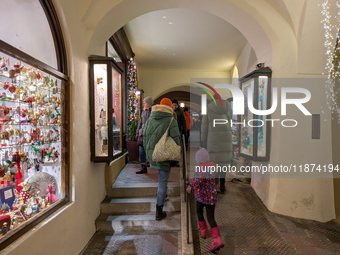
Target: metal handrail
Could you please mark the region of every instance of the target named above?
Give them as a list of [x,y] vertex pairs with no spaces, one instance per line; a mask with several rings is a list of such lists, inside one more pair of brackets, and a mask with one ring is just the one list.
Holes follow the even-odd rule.
[[183,161],[183,172],[184,188],[184,192],[185,196],[184,197],[186,204],[186,220],[187,232],[186,230],[187,238],[187,244],[191,243],[189,241],[189,201],[188,194],[186,190],[187,187],[189,183],[188,172],[187,174],[188,169],[187,165],[186,148],[185,137],[184,133],[182,137],[182,141]]

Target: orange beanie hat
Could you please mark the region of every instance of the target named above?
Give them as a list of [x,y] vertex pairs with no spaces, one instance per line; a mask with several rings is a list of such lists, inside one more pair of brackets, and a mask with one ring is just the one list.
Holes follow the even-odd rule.
[[172,107],[172,101],[171,100],[167,98],[163,98],[160,103],[160,105],[167,105],[171,107]]

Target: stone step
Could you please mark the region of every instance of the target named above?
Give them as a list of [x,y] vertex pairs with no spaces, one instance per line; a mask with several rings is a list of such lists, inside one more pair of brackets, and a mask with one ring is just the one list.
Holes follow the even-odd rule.
[[[115,198],[117,199],[106,198],[101,204],[101,212],[104,213],[115,214],[141,212],[156,212],[156,198],[148,198]],[[168,199],[165,203],[163,210],[166,211],[180,211],[180,197],[176,196],[177,197],[168,197]]]
[[[107,197],[112,198],[128,198],[151,197],[156,197],[158,184],[159,183],[156,182],[152,183],[117,183],[113,184],[111,189],[107,190]],[[180,194],[179,182],[169,182],[167,192],[168,196],[179,196]]]
[[102,214],[97,218],[96,223],[97,231],[119,234],[125,232],[134,233],[138,233],[148,231],[179,231],[181,228],[181,217],[179,212],[169,212],[166,218],[165,218],[160,221],[155,221],[155,212],[151,212],[143,214],[125,215],[120,215]]

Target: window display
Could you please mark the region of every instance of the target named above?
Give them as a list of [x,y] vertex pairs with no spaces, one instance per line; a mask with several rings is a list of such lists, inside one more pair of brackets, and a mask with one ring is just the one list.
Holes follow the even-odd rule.
[[34,218],[53,204],[65,197],[65,171],[62,160],[63,148],[63,140],[64,98],[62,89],[65,81],[58,77],[0,51],[0,228],[2,228],[2,238],[9,235],[22,225]]
[[[253,154],[253,128],[248,125],[245,125],[241,127],[241,140],[240,138],[241,144],[241,153],[252,156]],[[254,103],[254,79],[251,79],[243,84],[242,91],[244,96],[245,102],[245,111],[243,117],[241,114],[241,124],[245,119],[246,123],[247,121],[253,119],[253,115],[251,111],[249,110],[247,102],[248,102],[248,90],[252,90],[253,100]]]
[[120,105],[122,100],[121,99],[121,75],[113,66],[112,68],[112,98],[113,114],[112,118],[113,136],[113,155],[117,155],[118,154],[122,151],[121,146],[121,109]]
[[115,156],[119,156],[122,152],[122,117],[122,105],[122,71],[118,65],[110,57],[92,56],[89,58],[90,62],[90,87],[91,91],[90,95],[91,107],[91,155],[92,161],[99,162],[111,162]]
[[[258,110],[267,110],[267,98],[268,90],[267,92],[268,84],[268,76],[259,76],[258,79]],[[257,150],[258,157],[265,157],[266,155],[266,138],[267,140],[266,131],[266,125],[263,125],[258,128],[258,144],[258,152]],[[263,121],[260,123],[266,123],[267,116],[263,115],[262,116],[258,116],[258,119]]]
[[245,111],[243,116],[241,116],[241,124],[245,121],[245,125],[240,125],[240,155],[249,159],[256,161],[269,161],[270,145],[270,121],[265,120],[270,119],[270,115],[255,115],[249,110],[248,105],[249,98],[248,97],[248,91],[251,91],[253,105],[256,110],[266,110],[270,108],[271,98],[271,89],[270,85],[271,69],[268,67],[256,70],[240,79],[244,100],[244,107]]

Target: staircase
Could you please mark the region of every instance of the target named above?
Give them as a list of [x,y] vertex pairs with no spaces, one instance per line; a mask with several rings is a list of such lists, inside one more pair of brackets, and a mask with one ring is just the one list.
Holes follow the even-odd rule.
[[121,233],[136,234],[147,231],[180,231],[180,192],[179,183],[175,182],[169,182],[167,191],[168,197],[165,203],[163,210],[167,212],[168,216],[164,219],[160,221],[155,220],[157,185],[157,183],[122,183],[114,184],[111,189],[107,192],[107,197],[101,204],[101,213],[96,222],[97,231],[115,234],[115,235]]
[[101,213],[96,220],[96,224],[97,232],[82,252],[81,255],[87,255],[136,254],[181,254],[181,239],[180,188],[179,182],[173,181],[168,183],[167,198],[163,209],[167,212],[167,217],[160,221],[156,221],[155,217],[157,186],[156,177],[159,171],[155,170],[150,170],[148,175],[138,176],[135,175],[136,165],[129,164],[122,172],[115,183],[107,192],[107,196],[101,204]]

